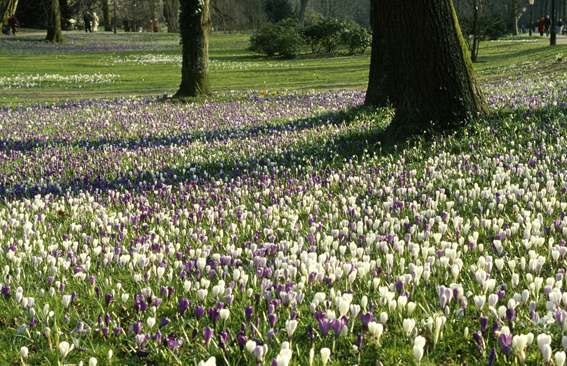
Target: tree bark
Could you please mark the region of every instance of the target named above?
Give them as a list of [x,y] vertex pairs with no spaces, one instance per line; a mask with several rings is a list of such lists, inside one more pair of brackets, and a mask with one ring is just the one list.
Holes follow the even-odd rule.
[[300,9],[298,15],[298,19],[299,23],[301,26],[302,28],[304,25],[305,13],[308,3],[309,0],[300,0]]
[[473,27],[472,31],[473,37],[473,43],[471,48],[472,50],[471,57],[471,61],[476,61],[478,53],[478,42],[479,44],[478,35],[478,5],[477,0],[472,0],[473,20]]
[[179,16],[179,0],[164,0],[163,6],[163,10],[164,16],[166,20],[167,26],[167,33],[179,33],[179,24],[178,20]]
[[63,36],[61,26],[61,17],[59,0],[51,0],[51,11],[49,17],[49,24],[47,30],[47,35],[45,40],[50,42],[57,43],[62,43],[66,42]]
[[181,11],[180,18],[180,23],[182,50],[183,57],[182,66],[182,79],[180,87],[175,97],[184,97],[207,96],[212,94],[210,84],[208,50],[209,37],[211,30],[211,22],[209,8],[209,0],[180,0],[180,7]]
[[104,30],[107,31],[112,31],[111,19],[109,3],[109,0],[102,0],[101,5],[103,13],[104,21]]
[[18,0],[0,0],[0,13],[2,16],[7,13],[11,15],[15,14],[18,3]]
[[372,37],[371,60],[369,75],[369,81],[364,104],[379,107],[385,107],[388,103],[388,70],[387,59],[385,49],[385,41],[382,29],[380,29],[381,25],[379,17],[377,4],[379,0],[371,0],[370,5],[370,25],[372,28]]
[[[397,19],[396,26],[383,26],[385,45],[385,53],[388,58],[388,97],[395,109],[395,115],[383,138],[383,145],[389,146],[408,140],[411,136],[429,131],[447,131],[459,127],[463,121],[473,117],[488,117],[489,111],[477,83],[468,51],[462,36],[456,15],[451,0],[414,0],[410,1],[388,0],[375,1],[380,24],[389,25],[391,19]],[[420,24],[420,31],[415,33],[415,24]]]

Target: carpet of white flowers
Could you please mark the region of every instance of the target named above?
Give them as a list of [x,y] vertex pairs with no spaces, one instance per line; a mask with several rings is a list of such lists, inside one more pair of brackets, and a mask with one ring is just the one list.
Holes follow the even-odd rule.
[[226,101],[180,105],[148,99],[66,101],[53,105],[32,103],[0,111],[0,364],[46,365],[155,365],[277,365],[508,364],[515,363],[564,365],[567,345],[567,295],[565,289],[567,153],[564,80],[536,77],[530,80],[485,85],[485,96],[499,116],[490,121],[473,121],[457,135],[427,137],[385,151],[377,141],[394,112],[363,107],[364,91],[332,91],[324,93],[253,93]]

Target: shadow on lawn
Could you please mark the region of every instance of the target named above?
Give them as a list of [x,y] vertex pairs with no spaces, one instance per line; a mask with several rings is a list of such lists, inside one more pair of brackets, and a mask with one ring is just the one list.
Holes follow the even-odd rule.
[[[261,156],[252,156],[242,160],[223,159],[213,163],[199,164],[191,163],[190,169],[195,171],[183,173],[182,169],[167,167],[159,170],[152,175],[149,171],[137,173],[129,172],[114,178],[103,177],[77,178],[54,185],[37,186],[19,182],[0,186],[0,197],[19,198],[50,194],[59,195],[71,191],[76,193],[82,190],[99,193],[122,188],[130,190],[153,190],[157,185],[150,184],[140,188],[140,182],[154,181],[154,176],[164,176],[163,184],[170,185],[195,182],[201,184],[210,182],[210,176],[216,179],[232,179],[253,174],[255,168],[245,168],[243,163],[247,162],[252,166],[258,163],[265,164],[265,158]],[[113,140],[99,140],[95,148],[100,148],[105,144],[112,144],[134,149],[143,147],[188,144],[203,137],[208,141],[222,140],[239,138],[230,134],[245,133],[251,136],[278,134],[291,126],[295,132],[323,125],[351,124],[356,118],[366,118],[366,115],[378,113],[382,117],[388,111],[360,105],[344,110],[319,115],[311,118],[292,121],[281,125],[256,127],[248,129],[241,129],[214,131],[199,135],[183,134],[166,139],[162,137],[151,138],[143,144],[139,144],[139,139]],[[366,149],[378,147],[381,128],[376,126],[346,135],[340,135],[323,145],[310,144],[287,151],[280,155],[269,155],[269,147],[264,153],[269,156],[271,162],[276,162],[278,166],[295,167],[297,162],[292,156],[308,158],[300,164],[322,161],[329,164],[341,164],[344,160],[348,161],[365,153]],[[60,142],[63,146],[82,147],[86,142]],[[26,151],[22,147],[27,144],[29,146],[37,142],[27,142],[22,145],[12,145],[13,150]],[[41,141],[42,144],[54,146],[57,142]],[[94,145],[90,140],[89,149]],[[163,183],[157,183],[158,188]]]

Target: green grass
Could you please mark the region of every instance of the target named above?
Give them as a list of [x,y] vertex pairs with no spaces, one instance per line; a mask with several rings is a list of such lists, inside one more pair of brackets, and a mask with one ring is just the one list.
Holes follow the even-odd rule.
[[[0,89],[0,103],[9,104],[23,100],[44,101],[54,101],[60,99],[109,98],[121,96],[175,93],[180,82],[180,63],[172,62],[153,64],[129,63],[115,63],[120,60],[144,57],[181,57],[181,48],[177,43],[178,36],[167,34],[130,34],[135,39],[151,42],[158,40],[169,44],[165,48],[128,51],[66,52],[35,54],[31,44],[29,54],[17,54],[17,62],[4,63],[0,71],[0,78],[21,74],[59,74],[64,76],[82,74],[116,74],[115,82],[108,84],[90,84],[78,89],[70,85],[28,88]],[[303,56],[291,59],[267,58],[248,52],[250,34],[227,34],[213,33],[210,40],[211,82],[214,93],[221,94],[233,91],[264,90],[268,91],[351,88],[363,89],[367,85],[370,56],[369,49],[364,55],[356,56],[315,57]],[[567,50],[565,45],[550,47],[544,43],[482,42],[479,60],[473,65],[480,78],[518,69],[526,62],[529,69],[541,66],[534,63],[551,59]],[[111,34],[99,34],[90,39],[103,43],[117,39]],[[0,43],[0,48],[10,48],[14,38]],[[519,41],[527,37],[518,37]]]

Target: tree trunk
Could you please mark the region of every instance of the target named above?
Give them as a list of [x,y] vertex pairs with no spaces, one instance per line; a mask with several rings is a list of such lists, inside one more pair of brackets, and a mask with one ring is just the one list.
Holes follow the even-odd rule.
[[509,16],[512,28],[512,35],[517,36],[518,34],[518,28],[517,9],[518,9],[516,0],[510,0],[509,5]]
[[149,0],[150,19],[153,22],[156,18],[156,0]]
[[183,57],[182,66],[182,79],[180,87],[175,97],[192,97],[204,95],[207,96],[213,94],[210,87],[209,70],[208,46],[211,29],[211,22],[209,8],[209,0],[180,0],[180,7],[181,11],[180,18],[180,23],[182,50]]
[[305,13],[308,3],[309,0],[300,0],[300,9],[298,15],[298,19],[299,23],[303,28],[304,24]]
[[164,0],[163,7],[163,11],[165,19],[166,17],[167,29],[168,33],[179,33],[179,21],[178,23],[179,15],[179,0]]
[[2,16],[7,13],[11,15],[15,14],[18,3],[18,0],[0,0],[0,15],[2,15]]
[[61,26],[61,17],[59,0],[51,0],[51,7],[52,7],[49,18],[49,25],[47,31],[46,41],[57,43],[62,43],[66,42],[63,36]]
[[381,0],[371,0],[370,5],[370,24],[372,28],[372,37],[371,60],[369,75],[369,81],[364,104],[379,107],[385,107],[388,103],[388,85],[387,59],[385,49],[385,41],[381,27],[382,24],[379,18],[377,2]]
[[[477,83],[468,51],[462,36],[456,15],[451,0],[414,0],[410,1],[388,0],[375,1],[380,24],[389,25],[391,19],[397,19],[397,26],[384,26],[385,50],[389,60],[389,74],[388,91],[389,99],[395,109],[395,115],[383,138],[383,145],[390,146],[409,139],[412,135],[421,134],[428,130],[445,131],[459,127],[463,121],[475,117],[488,117],[489,111]],[[415,24],[420,24],[420,31],[415,33]]]
[[471,61],[476,61],[478,53],[477,54],[479,41],[478,36],[479,36],[478,27],[478,5],[477,0],[473,0],[472,2],[473,18],[473,26],[472,30],[473,38],[473,42],[471,50],[472,50],[471,57]]
[[107,31],[112,31],[111,19],[109,3],[109,0],[102,0],[101,6],[102,8],[104,20],[104,30]]

